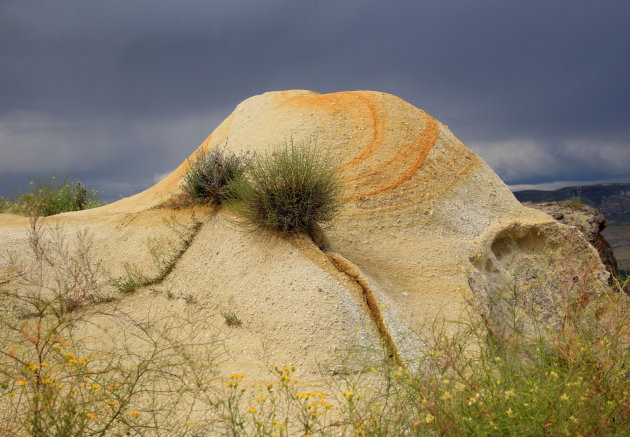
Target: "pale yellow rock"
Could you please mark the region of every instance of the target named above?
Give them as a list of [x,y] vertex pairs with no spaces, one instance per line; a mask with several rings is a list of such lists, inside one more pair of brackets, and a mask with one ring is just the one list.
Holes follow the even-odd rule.
[[[584,265],[592,262],[592,271],[601,276],[602,269],[595,252],[576,235],[543,213],[522,206],[496,174],[442,124],[423,111],[394,96],[376,92],[362,91],[325,94],[297,90],[267,93],[247,99],[200,145],[201,151],[223,146],[236,152],[264,153],[289,141],[312,144],[332,155],[344,182],[344,205],[338,218],[322,231],[330,246],[325,254],[305,236],[293,240],[243,231],[231,223],[228,212],[197,207],[195,218],[204,221],[201,229],[170,275],[159,285],[160,293],[144,290],[123,299],[123,304],[141,319],[155,304],[183,312],[181,302],[174,306],[165,293],[187,300],[215,323],[215,328],[224,333],[231,359],[222,364],[222,370],[244,372],[265,379],[264,364],[295,364],[302,378],[315,378],[338,371],[338,359],[344,350],[375,341],[384,335],[405,361],[422,352],[413,339],[413,333],[438,316],[453,319],[461,318],[471,294],[468,280],[482,299],[498,292],[513,270],[514,261],[536,257],[551,249],[563,254],[564,274],[584,270]],[[96,209],[50,217],[45,222],[63,224],[71,240],[75,226],[93,233],[96,250],[113,277],[122,274],[124,262],[133,262],[149,273],[153,268],[147,238],[169,241],[174,238],[164,220],[173,218],[189,224],[192,210],[173,210],[161,206],[179,191],[179,183],[188,166],[188,159],[165,179],[142,193]],[[27,219],[4,215],[0,217],[0,256],[28,249],[24,238]],[[227,328],[218,313],[229,308],[244,322],[240,328]]]

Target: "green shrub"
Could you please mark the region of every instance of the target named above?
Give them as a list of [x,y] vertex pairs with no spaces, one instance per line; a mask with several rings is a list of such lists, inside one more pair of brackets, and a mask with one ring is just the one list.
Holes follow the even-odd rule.
[[245,224],[273,230],[283,234],[306,232],[312,232],[316,224],[329,222],[340,209],[341,184],[333,165],[327,156],[308,145],[295,145],[292,141],[270,153],[255,157],[249,166],[245,177],[235,181],[233,185],[231,208],[234,213],[246,219]]
[[79,181],[71,181],[67,174],[60,182],[54,175],[44,181],[37,179],[29,183],[29,191],[25,193],[15,192],[13,200],[0,198],[0,212],[11,213],[25,215],[48,216],[66,212],[82,210],[101,206],[97,191],[88,189]]
[[190,165],[182,181],[181,187],[187,197],[198,203],[214,203],[218,204],[222,203],[229,194],[230,186],[230,182],[240,177],[245,172],[245,163],[242,157],[219,148],[216,148],[211,151],[206,153],[200,151]]

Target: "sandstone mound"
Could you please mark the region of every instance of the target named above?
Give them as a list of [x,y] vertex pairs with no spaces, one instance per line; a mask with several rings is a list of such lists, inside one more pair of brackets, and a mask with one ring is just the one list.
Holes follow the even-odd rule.
[[[439,315],[453,320],[461,316],[472,293],[485,299],[501,293],[505,283],[519,271],[518,266],[552,252],[559,254],[543,268],[559,269],[563,276],[587,281],[585,265],[592,265],[591,271],[603,278],[605,274],[594,250],[571,228],[557,224],[547,214],[521,206],[498,176],[443,125],[425,112],[392,95],[364,91],[324,94],[298,90],[268,93],[245,100],[200,146],[201,151],[223,146],[237,152],[265,152],[292,139],[296,143],[307,142],[332,154],[345,184],[344,206],[339,218],[324,231],[328,244],[323,252],[305,236],[287,239],[246,232],[230,224],[226,211],[197,208],[194,219],[203,223],[172,271],[158,285],[121,298],[140,318],[156,305],[179,312],[188,305],[215,321],[216,329],[224,330],[232,357],[224,369],[264,375],[259,366],[263,360],[275,364],[295,363],[303,377],[338,372],[339,354],[354,347],[383,339],[392,353],[407,359],[420,352],[411,335]],[[143,193],[94,210],[63,214],[46,221],[89,230],[94,236],[94,247],[113,278],[123,274],[125,261],[150,274],[154,269],[150,247],[168,247],[168,242],[177,240],[163,219],[172,217],[184,224],[191,222],[191,210],[169,210],[168,199],[179,192],[179,183],[188,165],[187,160],[168,177]],[[0,238],[4,253],[25,251],[22,228],[28,221],[6,216],[0,219]],[[220,313],[230,310],[243,322],[241,327],[225,327]],[[552,292],[554,284],[548,281],[538,286]],[[4,281],[9,284],[14,276],[5,268]]]

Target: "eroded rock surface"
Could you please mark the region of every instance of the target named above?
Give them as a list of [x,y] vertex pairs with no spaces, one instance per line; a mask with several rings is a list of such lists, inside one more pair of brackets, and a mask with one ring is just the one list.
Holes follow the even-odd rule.
[[595,247],[603,264],[613,277],[619,277],[618,265],[612,248],[601,233],[606,227],[607,223],[604,217],[597,209],[576,200],[571,201],[549,202],[524,205],[544,212],[548,214],[558,222],[575,227],[581,232],[589,243]]
[[[481,159],[458,140],[447,127],[423,111],[397,97],[383,93],[362,91],[321,94],[296,90],[266,93],[245,100],[213,131],[197,150],[206,151],[224,145],[232,151],[265,153],[289,141],[312,144],[333,156],[345,186],[343,209],[334,224],[321,230],[329,247],[325,252],[304,236],[289,238],[243,232],[224,209],[203,208],[175,210],[168,207],[170,199],[180,193],[179,183],[189,164],[188,160],[151,189],[101,208],[51,217],[46,222],[93,233],[94,246],[105,268],[114,278],[125,273],[124,263],[135,265],[140,271],[155,271],[151,247],[169,247],[169,241],[178,241],[164,220],[175,220],[186,224],[198,219],[203,224],[171,272],[159,284],[119,298],[127,310],[141,320],[157,306],[164,312],[193,310],[223,332],[231,359],[222,364],[221,371],[240,371],[265,380],[267,364],[296,364],[300,378],[339,373],[340,356],[381,339],[395,355],[404,361],[424,352],[413,337],[436,318],[458,319],[464,316],[472,296],[486,302],[487,315],[502,324],[502,309],[489,305],[514,278],[521,278],[535,291],[526,299],[544,306],[565,279],[589,287],[607,275],[596,253],[577,231],[557,223],[543,212],[522,206],[495,173]],[[28,251],[24,230],[29,221],[14,217],[0,216],[0,256]],[[241,327],[226,327],[220,314],[228,310],[242,321]],[[537,278],[547,277],[536,286]]]

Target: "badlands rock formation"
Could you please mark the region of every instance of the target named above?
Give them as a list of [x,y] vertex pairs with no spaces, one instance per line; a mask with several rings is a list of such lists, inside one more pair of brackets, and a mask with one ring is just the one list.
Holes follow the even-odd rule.
[[558,222],[576,227],[584,236],[589,243],[594,246],[598,253],[603,264],[611,275],[611,279],[619,276],[618,264],[611,246],[601,233],[607,227],[607,223],[602,213],[592,206],[584,204],[580,202],[568,201],[562,202],[548,202],[526,205],[527,206],[544,212],[548,214]]
[[[482,159],[464,146],[445,126],[425,112],[392,95],[363,91],[326,94],[296,90],[267,93],[244,100],[201,144],[200,151],[222,146],[237,152],[263,153],[288,141],[313,144],[331,154],[345,183],[344,207],[336,222],[323,230],[328,244],[323,251],[307,237],[281,238],[261,233],[243,232],[224,209],[197,208],[192,219],[190,209],[171,209],[169,199],[178,194],[180,181],[189,164],[188,159],[167,178],[144,192],[98,209],[59,215],[45,220],[50,224],[62,224],[70,241],[78,228],[93,234],[94,249],[113,278],[123,275],[125,262],[148,275],[156,273],[151,254],[177,240],[166,220],[175,220],[185,225],[199,219],[202,225],[170,274],[159,284],[118,298],[121,304],[140,320],[152,311],[183,312],[191,307],[224,333],[230,357],[221,370],[252,373],[264,379],[264,364],[295,364],[302,378],[341,371],[338,358],[352,348],[383,340],[392,355],[406,360],[422,352],[412,339],[437,317],[457,320],[467,310],[470,297],[479,296],[483,301],[503,293],[505,284],[528,263],[537,268],[551,270],[574,282],[584,283],[607,276],[595,252],[575,229],[555,223],[546,213],[523,207]],[[28,220],[13,216],[0,216],[0,247],[5,285],[10,286],[17,274],[7,267],[7,252],[26,253],[25,228]],[[226,327],[220,312],[232,311],[242,322],[241,327]],[[538,293],[553,293],[557,284],[548,281],[538,284]],[[536,272],[529,272],[527,283],[535,282]]]

